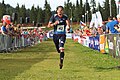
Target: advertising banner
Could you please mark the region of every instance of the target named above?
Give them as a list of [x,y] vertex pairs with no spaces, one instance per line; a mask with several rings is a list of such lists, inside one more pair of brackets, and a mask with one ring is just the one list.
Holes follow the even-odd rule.
[[116,42],[116,38],[115,34],[109,34],[108,36],[108,40],[109,50],[109,54],[114,57],[116,56],[115,51]]
[[116,57],[120,57],[120,35],[117,35],[116,44]]
[[82,37],[76,36],[74,36],[74,39],[77,39],[79,43],[83,45],[84,46],[92,48],[92,49],[100,51],[102,53],[107,53],[115,58],[120,58],[120,34],[107,34],[107,35],[93,36],[89,36],[91,37],[87,36]]
[[109,36],[105,35],[105,53],[109,53],[109,48],[108,41],[108,37]]
[[100,46],[100,51],[101,53],[105,53],[105,35],[100,35],[100,42],[99,40]]
[[100,51],[99,42],[99,36],[96,36],[92,39],[94,39],[94,49]]
[[73,38],[75,42],[79,42],[80,40],[80,36],[78,35],[74,35],[74,38]]
[[85,37],[84,46],[89,47],[90,40],[88,36]]
[[89,37],[90,42],[89,45],[90,48],[94,49],[94,38],[93,37]]
[[48,32],[47,35],[48,38],[53,38],[53,32],[54,34],[53,30],[52,30]]
[[66,38],[68,39],[72,39],[72,33],[66,33]]

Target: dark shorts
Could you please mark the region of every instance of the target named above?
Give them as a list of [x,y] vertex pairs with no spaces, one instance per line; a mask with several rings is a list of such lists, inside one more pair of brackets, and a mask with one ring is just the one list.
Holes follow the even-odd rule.
[[53,36],[53,40],[55,44],[57,50],[59,53],[59,49],[60,47],[64,47],[64,46],[66,39],[66,35],[64,34],[54,34]]

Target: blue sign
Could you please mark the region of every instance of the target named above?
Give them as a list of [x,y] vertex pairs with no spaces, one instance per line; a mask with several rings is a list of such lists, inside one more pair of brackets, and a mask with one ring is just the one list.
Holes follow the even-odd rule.
[[95,36],[94,39],[94,49],[100,51],[99,42],[99,36]]

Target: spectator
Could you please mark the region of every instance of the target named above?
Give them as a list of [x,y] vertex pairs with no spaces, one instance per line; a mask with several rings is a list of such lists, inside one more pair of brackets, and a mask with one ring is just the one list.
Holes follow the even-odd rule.
[[103,22],[102,28],[104,35],[106,32],[106,22]]
[[12,36],[11,26],[10,25],[6,25],[7,33],[7,35]]
[[84,29],[83,35],[86,36],[90,36],[91,34],[91,33],[88,27],[86,26]]
[[117,18],[115,17],[113,17],[113,20],[117,20]]
[[117,20],[115,21],[119,22],[115,25],[113,26],[116,27],[117,25],[117,29],[116,29],[119,33],[120,31],[120,14],[117,15]]
[[1,28],[2,26],[2,24],[0,24],[0,34],[2,34]]
[[[114,22],[112,17],[108,17],[108,23],[106,24],[106,33],[118,33],[118,31],[114,28],[114,26],[119,23],[116,19]],[[119,16],[118,16],[119,17]],[[119,18],[118,19],[119,19]]]
[[92,36],[96,36],[97,34],[97,29],[94,27],[93,26],[90,30],[90,32]]
[[102,35],[103,34],[103,30],[102,27],[98,27],[97,30],[98,35]]
[[5,22],[3,22],[3,26],[1,27],[1,31],[3,35],[7,35],[8,33],[7,28],[6,30],[7,23]]

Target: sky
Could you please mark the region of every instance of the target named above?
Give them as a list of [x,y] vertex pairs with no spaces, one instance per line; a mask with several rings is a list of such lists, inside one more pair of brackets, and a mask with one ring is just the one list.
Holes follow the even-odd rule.
[[[33,3],[36,8],[38,5],[42,8],[44,7],[45,0],[4,0],[5,2],[5,4],[9,4],[14,7],[18,6],[17,5],[18,2],[20,6],[24,4],[27,9],[29,8],[30,9],[33,5]],[[60,5],[63,6],[64,6],[64,2],[68,1],[66,0],[47,0],[51,7],[51,10],[56,10],[56,7]],[[102,5],[103,1],[106,1],[104,0],[95,0],[97,3],[99,1]],[[70,0],[71,2],[75,4],[76,2],[76,0]],[[0,0],[1,3],[3,0]],[[83,0],[84,2],[87,0]],[[92,0],[88,0],[89,2]],[[119,0],[115,0],[117,1]]]

